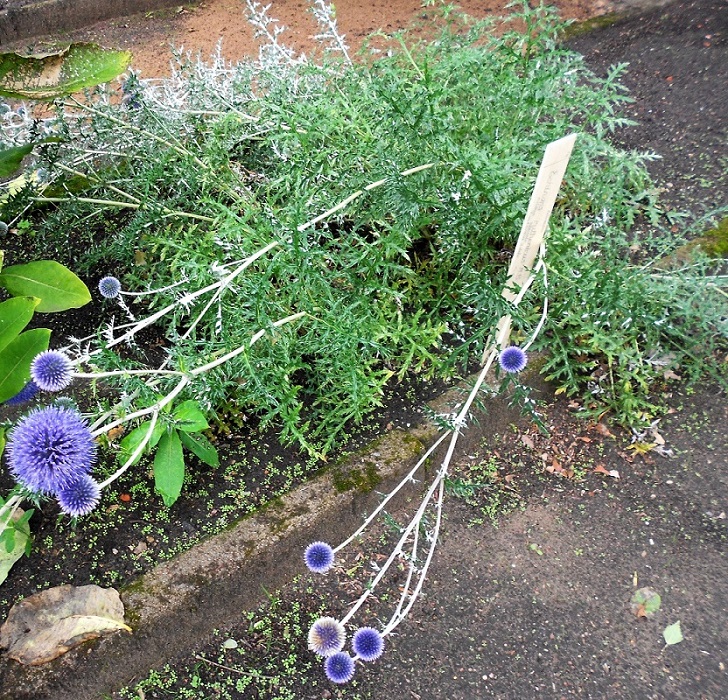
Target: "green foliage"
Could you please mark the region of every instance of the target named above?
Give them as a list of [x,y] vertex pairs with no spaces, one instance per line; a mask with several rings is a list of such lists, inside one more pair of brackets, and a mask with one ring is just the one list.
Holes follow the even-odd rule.
[[6,177],[12,175],[20,168],[23,158],[29,154],[33,148],[33,144],[26,144],[22,146],[16,146],[4,149],[0,151],[0,177]]
[[[10,570],[16,561],[29,552],[31,540],[28,522],[34,511],[30,510],[24,512],[18,509],[13,516],[9,514],[4,514],[1,521],[4,527],[0,535],[0,585],[4,582]],[[6,504],[0,497],[0,507]]]
[[48,348],[51,330],[39,328],[22,332],[36,312],[58,312],[81,306],[90,301],[90,294],[85,284],[67,268],[53,261],[46,260],[5,268],[0,274],[0,285],[15,297],[0,303],[0,402],[10,399],[25,386],[30,376],[30,365],[34,357]]
[[125,71],[131,60],[131,52],[107,50],[93,44],[83,43],[75,43],[53,53],[26,56],[13,53],[0,53],[0,96],[16,99],[52,99],[73,93],[111,80]]
[[[557,43],[563,26],[550,9],[524,7],[510,19],[522,28],[493,35],[490,23],[471,23],[448,11],[447,27],[433,43],[409,44],[406,35],[390,54],[350,66],[329,57],[320,64],[294,61],[287,53],[231,67],[180,60],[179,72],[159,89],[128,78],[119,104],[66,102],[53,127],[64,139],[39,161],[52,175],[43,197],[30,186],[8,199],[6,220],[30,207],[47,207],[35,218],[37,246],[63,252],[69,231],[85,230],[99,245],[90,246],[81,269],[117,265],[130,288],[165,287],[183,278],[196,290],[217,281],[237,261],[275,240],[281,244],[223,289],[211,304],[201,298],[176,309],[164,326],[172,365],[184,371],[220,356],[291,313],[306,312],[306,320],[280,330],[197,380],[181,400],[195,399],[206,413],[224,405],[282,427],[282,438],[323,454],[381,401],[386,385],[412,372],[424,377],[457,375],[481,355],[493,323],[509,309],[499,294],[545,144],[576,130],[579,135],[553,219],[549,255],[551,312],[543,345],[552,353],[545,371],[566,390],[613,409],[622,422],[643,421],[656,411],[647,396],[664,365],[656,364],[697,331],[710,335],[701,359],[725,339],[714,324],[720,313],[702,317],[707,279],[693,270],[674,284],[631,261],[627,234],[638,219],[656,224],[662,215],[645,164],[650,155],[627,152],[610,143],[611,133],[628,122],[618,111],[629,98],[620,82],[624,64],[598,79],[579,56]],[[515,315],[515,325],[528,326],[540,311],[523,303]],[[150,312],[176,300],[179,289],[171,289],[149,302]],[[198,457],[211,454],[199,437],[179,440]],[[141,381],[124,379],[119,387],[151,400]],[[78,160],[78,150],[119,155]],[[98,366],[117,367],[119,361],[102,352]],[[173,381],[159,378],[158,395]]]
[[14,339],[7,344],[0,354],[0,401],[4,401],[14,396],[21,391],[29,379],[30,375],[30,365],[35,356],[48,349],[51,331],[47,329],[39,328],[26,331],[17,335]]
[[202,435],[198,434],[210,427],[196,400],[186,400],[166,413],[159,422],[146,421],[139,425],[121,441],[118,458],[121,463],[125,463],[143,446],[131,464],[138,462],[144,454],[154,452],[153,469],[156,490],[162,497],[164,504],[169,508],[178,498],[182,489],[185,473],[184,447],[205,464],[212,467],[219,467],[219,458],[216,448]]
[[39,312],[57,312],[80,307],[91,301],[89,290],[83,282],[67,268],[53,260],[42,260],[29,263],[7,267],[0,274],[0,285],[16,296],[36,297],[38,301],[36,309]]

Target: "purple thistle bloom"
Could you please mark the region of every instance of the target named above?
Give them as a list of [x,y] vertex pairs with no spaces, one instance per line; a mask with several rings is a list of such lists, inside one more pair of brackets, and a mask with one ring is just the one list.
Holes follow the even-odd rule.
[[516,346],[511,346],[506,348],[500,353],[499,362],[501,368],[508,373],[517,373],[523,370],[527,363],[527,355],[522,349]]
[[353,677],[355,670],[355,663],[353,658],[346,652],[337,652],[326,659],[324,668],[327,678],[331,681],[338,684],[343,684],[349,682]]
[[12,406],[23,404],[33,399],[39,390],[38,385],[33,380],[29,380],[26,384],[16,395],[6,400],[4,404]]
[[362,627],[355,632],[352,642],[352,646],[356,656],[364,661],[373,661],[380,657],[384,649],[384,639],[382,634],[376,629],[369,627]]
[[33,410],[18,422],[9,434],[7,449],[10,472],[21,485],[36,493],[57,493],[90,472],[96,456],[96,444],[89,428],[82,416],[75,410],[51,406]]
[[333,564],[334,558],[333,550],[329,544],[319,541],[311,544],[306,548],[304,556],[305,562],[309,570],[315,573],[324,573],[330,569]]
[[88,514],[97,506],[100,499],[101,491],[98,483],[88,475],[84,474],[77,479],[69,483],[58,491],[56,495],[60,506],[63,512],[73,517],[80,517]]
[[309,632],[308,639],[308,643],[309,649],[321,656],[328,657],[340,651],[344,646],[346,634],[344,626],[336,619],[329,617],[322,617],[315,621]]
[[33,360],[30,367],[30,376],[40,389],[51,392],[59,392],[71,383],[73,365],[70,359],[63,353],[59,351],[50,350],[39,353]]
[[99,281],[98,286],[99,291],[104,298],[113,299],[119,295],[121,291],[121,283],[116,277],[110,276],[106,276]]

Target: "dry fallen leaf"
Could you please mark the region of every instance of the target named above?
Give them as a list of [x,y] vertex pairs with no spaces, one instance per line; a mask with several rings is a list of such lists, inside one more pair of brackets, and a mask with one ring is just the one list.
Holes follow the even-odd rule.
[[48,589],[25,599],[13,606],[0,630],[0,646],[6,647],[6,656],[27,665],[38,665],[51,661],[81,643],[119,629],[132,630],[124,622],[124,608],[118,593],[115,589],[106,589],[93,585],[80,586],[64,585]]
[[619,472],[616,470],[607,470],[603,465],[599,464],[593,470],[593,472],[602,474],[606,475],[616,479],[620,478]]
[[635,591],[630,601],[630,606],[632,613],[639,617],[651,618],[660,608],[661,604],[661,596],[655,591],[647,586]]
[[594,428],[597,433],[605,437],[614,438],[614,434],[609,430],[607,426],[600,422],[595,424]]
[[525,434],[521,434],[521,440],[524,445],[528,448],[530,449],[534,449],[534,444],[533,439],[529,436]]

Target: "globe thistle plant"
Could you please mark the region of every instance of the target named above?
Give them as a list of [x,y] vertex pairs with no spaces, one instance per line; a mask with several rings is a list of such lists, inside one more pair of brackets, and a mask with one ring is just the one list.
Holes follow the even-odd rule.
[[99,281],[98,286],[99,291],[102,296],[107,299],[114,299],[118,297],[121,291],[121,283],[115,276],[106,276]]
[[39,391],[39,387],[33,380],[29,380],[20,392],[5,401],[5,405],[13,406],[20,405],[33,399]]
[[91,477],[87,474],[83,474],[75,480],[70,482],[58,491],[56,495],[60,507],[63,512],[73,517],[78,517],[86,515],[95,509],[100,499],[101,491],[99,484]]
[[54,350],[40,352],[33,360],[30,367],[30,374],[32,379],[39,388],[44,391],[55,392],[61,391],[69,385],[72,379],[73,364],[65,353]]
[[312,572],[317,573],[325,573],[332,567],[334,560],[334,554],[331,546],[323,542],[319,541],[311,544],[305,549],[304,557],[307,568]]
[[502,370],[508,373],[517,373],[522,371],[525,367],[527,363],[527,355],[522,349],[516,346],[511,346],[506,348],[500,353],[499,360],[499,364]]
[[362,627],[356,631],[352,640],[352,648],[358,658],[364,661],[373,661],[379,658],[384,650],[384,636],[377,630],[370,627]]
[[355,670],[355,660],[346,652],[340,651],[328,657],[325,662],[324,667],[327,678],[334,683],[339,684],[344,684],[348,682],[353,678]]
[[345,642],[346,636],[344,625],[337,620],[331,617],[322,617],[315,621],[310,629],[308,637],[308,648],[320,656],[328,657],[342,650]]
[[96,444],[87,423],[76,410],[51,406],[31,411],[15,425],[9,435],[7,447],[7,457],[11,474],[23,486],[33,492],[41,494],[57,494],[90,472],[96,457]]

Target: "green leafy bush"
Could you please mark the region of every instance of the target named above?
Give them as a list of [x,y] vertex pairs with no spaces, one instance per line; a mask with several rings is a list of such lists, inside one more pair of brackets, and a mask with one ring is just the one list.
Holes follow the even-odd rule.
[[[88,101],[66,100],[46,130],[59,139],[39,154],[48,177],[41,192],[31,184],[6,202],[4,218],[36,216],[36,243],[55,253],[86,247],[81,269],[122,270],[128,287],[166,287],[183,278],[193,290],[217,281],[233,264],[275,240],[281,244],[227,286],[208,308],[200,299],[178,307],[163,330],[171,363],[180,369],[212,359],[246,342],[250,332],[294,313],[307,313],[306,321],[269,343],[260,343],[204,376],[192,397],[206,410],[228,405],[282,425],[283,437],[325,452],[354,423],[380,403],[386,383],[413,371],[425,377],[456,375],[481,356],[492,324],[508,309],[500,295],[509,255],[519,231],[544,145],[574,130],[580,134],[554,216],[549,256],[551,313],[542,345],[552,353],[545,370],[568,391],[606,402],[624,422],[643,421],[655,412],[647,394],[667,359],[683,364],[700,344],[700,365],[726,334],[718,313],[704,313],[704,307],[719,296],[693,267],[677,285],[629,258],[629,239],[636,220],[658,222],[660,211],[644,163],[651,156],[625,152],[609,142],[611,132],[627,123],[618,110],[628,98],[619,80],[625,66],[616,66],[604,80],[595,76],[580,57],[557,43],[562,26],[549,8],[522,8],[496,37],[490,24],[451,15],[444,31],[432,42],[409,44],[404,36],[390,54],[351,63],[327,53],[317,64],[294,56],[274,36],[258,60],[230,66],[218,56],[208,63],[182,56],[172,78],[155,84],[127,78],[119,102],[100,92]],[[149,301],[149,312],[173,302],[180,292],[174,287]],[[119,366],[117,356],[103,352],[93,360],[102,368]],[[125,378],[124,389],[145,396],[146,386]],[[523,304],[516,320],[538,312]]]

